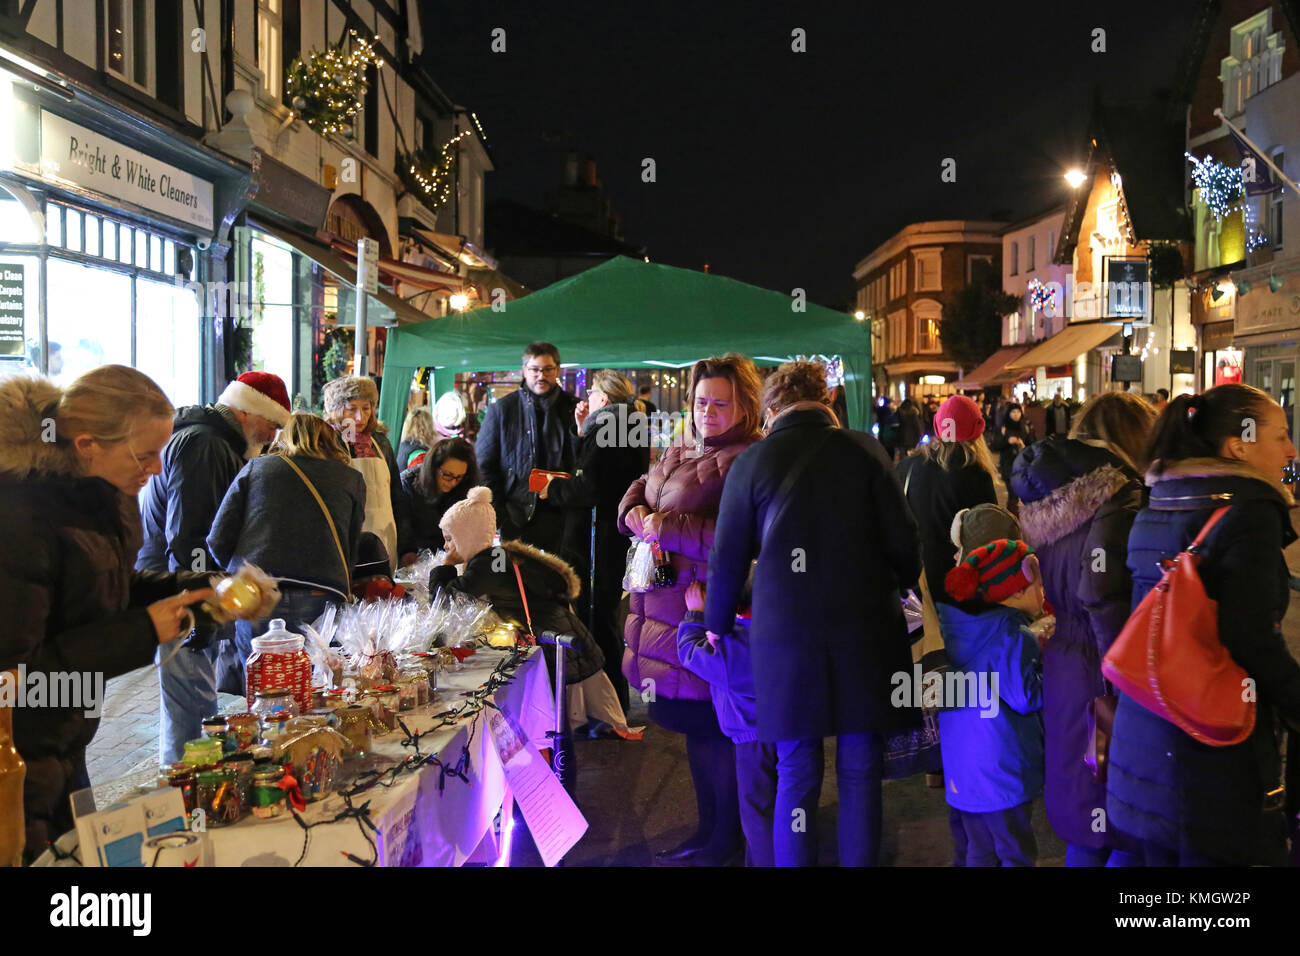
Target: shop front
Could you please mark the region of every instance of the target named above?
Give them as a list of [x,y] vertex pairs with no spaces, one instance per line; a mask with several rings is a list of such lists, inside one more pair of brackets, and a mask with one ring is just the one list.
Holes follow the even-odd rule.
[[71,99],[0,80],[0,93],[15,135],[0,175],[0,366],[31,367],[64,384],[98,365],[113,363],[134,366],[156,380],[176,406],[208,400],[216,386],[212,360],[216,334],[205,318],[212,303],[206,292],[225,269],[211,252],[231,209],[238,207],[248,180],[248,169],[166,130],[145,127],[144,118],[125,114],[77,89]]
[[1287,411],[1293,437],[1298,434],[1296,416],[1296,382],[1297,364],[1300,360],[1300,285],[1300,274],[1292,272],[1288,275],[1277,275],[1275,279],[1276,291],[1264,283],[1264,288],[1255,288],[1247,295],[1239,294],[1236,309],[1233,344],[1242,349],[1242,380],[1267,392]]

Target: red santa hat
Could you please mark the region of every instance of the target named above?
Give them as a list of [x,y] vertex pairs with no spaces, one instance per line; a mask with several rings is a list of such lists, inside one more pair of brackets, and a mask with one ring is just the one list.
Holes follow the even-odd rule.
[[217,404],[265,418],[282,428],[288,423],[291,407],[286,386],[281,378],[271,373],[252,371],[241,374],[236,380],[229,383],[217,400]]

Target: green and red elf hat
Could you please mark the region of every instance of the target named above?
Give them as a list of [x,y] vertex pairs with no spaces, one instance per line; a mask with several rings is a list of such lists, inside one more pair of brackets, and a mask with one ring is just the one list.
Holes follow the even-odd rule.
[[987,603],[999,603],[1027,587],[1032,583],[1023,568],[1025,557],[1035,553],[1033,548],[1021,540],[1001,538],[973,550],[945,576],[944,586],[949,595],[957,601],[967,601],[978,595]]

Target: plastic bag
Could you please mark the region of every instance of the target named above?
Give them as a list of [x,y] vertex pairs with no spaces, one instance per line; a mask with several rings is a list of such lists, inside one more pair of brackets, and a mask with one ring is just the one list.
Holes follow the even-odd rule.
[[651,545],[645,541],[636,541],[630,547],[627,556],[623,587],[629,593],[643,593],[653,590],[655,586],[655,573],[656,563]]
[[909,590],[902,598],[902,604],[908,633],[914,635],[913,640],[918,640],[922,635],[918,632],[924,625],[924,611],[922,601],[915,591]]

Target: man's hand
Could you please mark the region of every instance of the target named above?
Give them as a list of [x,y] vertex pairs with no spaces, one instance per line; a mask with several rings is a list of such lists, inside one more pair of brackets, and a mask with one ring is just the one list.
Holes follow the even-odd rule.
[[703,611],[705,607],[705,588],[702,582],[698,581],[694,581],[688,587],[685,594],[685,601],[687,609],[693,611]]

